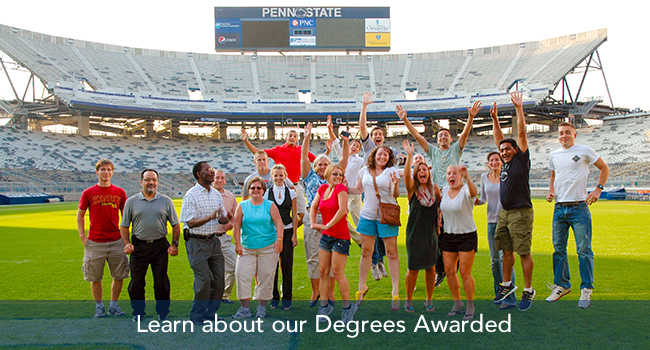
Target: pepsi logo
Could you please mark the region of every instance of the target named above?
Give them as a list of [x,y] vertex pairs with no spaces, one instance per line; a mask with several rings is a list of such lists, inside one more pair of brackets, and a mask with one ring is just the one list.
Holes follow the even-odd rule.
[[218,41],[221,45],[222,44],[226,42],[226,38],[224,36],[220,36],[218,39]]

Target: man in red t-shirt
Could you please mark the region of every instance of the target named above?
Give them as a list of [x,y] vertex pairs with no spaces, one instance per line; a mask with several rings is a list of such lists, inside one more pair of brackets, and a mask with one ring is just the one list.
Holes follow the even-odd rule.
[[[287,172],[287,178],[295,185],[298,202],[298,222],[301,223],[306,211],[306,204],[305,199],[304,186],[299,183],[301,171],[301,165],[300,161],[301,155],[301,146],[298,145],[298,133],[292,129],[286,136],[286,141],[283,145],[264,150],[270,158],[274,160],[276,164],[283,164]],[[241,137],[249,151],[255,154],[260,150],[252,145],[248,138],[246,131],[242,128]],[[316,157],[310,151],[309,156],[310,163],[314,161]]]
[[[119,316],[126,315],[117,304],[122,288],[124,279],[128,278],[129,274],[128,258],[124,251],[124,244],[121,238],[119,224],[119,214],[123,210],[127,196],[123,189],[111,184],[114,168],[113,163],[107,159],[100,159],[95,166],[98,179],[98,184],[87,189],[83,192],[80,200],[77,215],[77,223],[80,239],[84,246],[84,258],[82,268],[85,280],[91,283],[91,291],[96,303],[95,319],[104,317],[106,313],[102,297],[103,292],[102,281],[105,264],[108,262],[110,272],[113,279],[111,291],[111,299],[108,311],[109,315]],[[89,208],[90,226],[87,237],[85,233],[85,213]]]

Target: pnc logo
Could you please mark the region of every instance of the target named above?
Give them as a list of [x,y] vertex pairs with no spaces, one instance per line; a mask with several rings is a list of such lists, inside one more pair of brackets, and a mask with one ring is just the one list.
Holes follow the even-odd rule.
[[294,19],[292,22],[293,27],[294,26],[298,26],[299,23],[298,20]]

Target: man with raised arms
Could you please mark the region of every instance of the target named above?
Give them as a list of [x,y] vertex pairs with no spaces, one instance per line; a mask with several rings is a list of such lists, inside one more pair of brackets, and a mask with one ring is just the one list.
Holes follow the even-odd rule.
[[522,92],[511,92],[511,100],[516,109],[516,117],[518,141],[511,138],[504,138],[498,118],[496,101],[490,112],[493,122],[493,135],[504,163],[500,176],[500,198],[503,209],[498,213],[498,221],[494,238],[496,250],[503,250],[503,281],[499,286],[494,302],[499,303],[518,288],[511,281],[516,252],[520,257],[523,273],[525,286],[519,306],[519,311],[527,311],[531,306],[536,293],[532,286],[532,280],[534,263],[531,253],[531,247],[534,213],[530,195],[529,174],[531,165],[526,133],[526,122],[523,107]]
[[[576,130],[573,124],[565,122],[559,125],[558,135],[561,148],[550,152],[549,167],[551,171],[550,190],[546,200],[551,203],[555,197],[555,205],[553,217],[553,239],[554,251],[553,256],[554,286],[551,294],[545,301],[554,302],[570,292],[571,288],[567,249],[569,227],[573,228],[579,263],[579,268],[581,280],[581,295],[578,305],[581,309],[588,308],[590,304],[594,278],[593,273],[594,263],[593,252],[591,247],[592,235],[592,227],[591,214],[588,206],[597,201],[609,176],[609,167],[591,147],[575,144]],[[600,170],[598,185],[591,193],[587,194],[587,183],[590,163]]]
[[[407,111],[398,105],[396,109],[397,115],[429,157],[431,161],[431,165],[432,181],[441,188],[447,185],[446,174],[448,167],[452,165],[459,165],[462,154],[467,140],[472,128],[474,118],[482,108],[480,101],[474,101],[472,108],[467,107],[468,113],[468,119],[462,132],[459,137],[457,142],[453,142],[452,135],[449,129],[441,129],[437,135],[437,145],[430,143],[421,135],[407,118]],[[435,286],[440,286],[446,275],[442,258],[442,252],[439,251],[438,258],[436,262],[436,277]]]
[[[304,186],[299,182],[300,178],[300,168],[301,146],[298,145],[298,134],[295,130],[291,130],[287,135],[284,144],[270,149],[264,150],[269,158],[273,159],[275,163],[284,165],[286,169],[288,179],[292,182],[295,187],[298,200],[298,222],[301,223],[306,212],[306,204],[305,199]],[[244,129],[242,129],[241,136],[242,140],[246,145],[250,152],[254,154],[258,153],[259,149],[252,145],[248,139],[248,135]],[[312,163],[315,159],[315,156],[309,152],[309,158]]]

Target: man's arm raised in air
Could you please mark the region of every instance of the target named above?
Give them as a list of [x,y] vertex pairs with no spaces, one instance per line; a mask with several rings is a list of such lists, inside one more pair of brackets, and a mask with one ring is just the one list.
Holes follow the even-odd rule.
[[471,109],[467,106],[468,114],[468,119],[466,124],[458,140],[459,147],[462,151],[466,144],[467,139],[471,131],[473,123],[474,118],[483,107],[482,106],[480,101],[475,101]]
[[248,138],[248,134],[247,134],[245,129],[243,127],[241,130],[241,138],[250,152],[254,154],[258,152],[260,150],[259,149],[252,145]]
[[424,150],[425,154],[429,155],[429,145],[425,138],[419,133],[408,119],[407,116],[407,111],[400,105],[396,105],[396,113],[401,121],[402,121],[409,131],[414,137],[418,143]]
[[493,106],[490,110],[490,115],[492,119],[493,123],[493,135],[497,148],[499,148],[499,145],[500,141],[504,139],[504,138],[500,125],[498,118],[497,104],[496,100],[493,104]]
[[511,99],[516,109],[517,124],[518,134],[518,146],[522,152],[526,152],[528,148],[527,138],[526,131],[526,121],[523,109],[523,102],[522,93],[516,91],[511,93]]
[[360,113],[359,124],[360,135],[362,141],[367,139],[369,135],[367,127],[367,106],[375,102],[371,100],[372,96],[370,92],[365,92],[363,97],[362,104],[362,108]]

